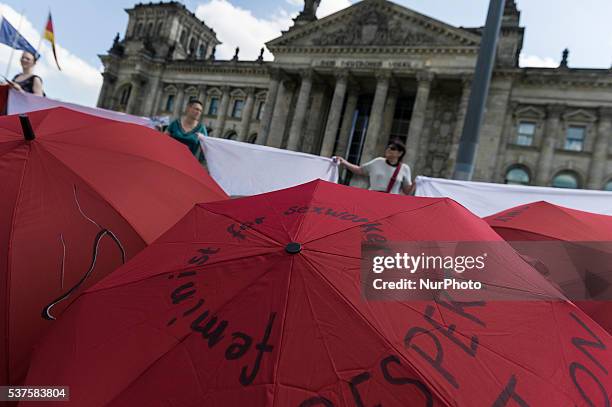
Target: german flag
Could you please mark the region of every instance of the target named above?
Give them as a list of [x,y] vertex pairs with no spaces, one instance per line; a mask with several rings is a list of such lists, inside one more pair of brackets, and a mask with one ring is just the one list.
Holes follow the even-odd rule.
[[53,53],[56,64],[59,70],[61,71],[61,69],[58,62],[55,44],[55,40],[54,31],[51,13],[49,11],[48,20],[46,24],[44,33],[43,37],[51,43]]

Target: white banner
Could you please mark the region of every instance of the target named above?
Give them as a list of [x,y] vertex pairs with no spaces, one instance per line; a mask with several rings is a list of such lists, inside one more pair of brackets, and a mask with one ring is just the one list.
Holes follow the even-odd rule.
[[229,196],[247,196],[287,188],[318,179],[338,183],[338,166],[329,158],[247,143],[230,140],[200,136],[200,139],[210,174]]
[[137,124],[149,127],[154,127],[152,121],[148,118],[136,116],[104,109],[88,107],[76,104],[63,102],[56,100],[27,93],[20,92],[13,89],[9,89],[7,111],[8,115],[24,113],[58,107],[62,107],[88,114],[108,119],[124,122]]
[[492,183],[460,181],[419,176],[416,180],[416,195],[424,197],[447,197],[452,199],[464,206],[478,216],[483,217],[520,205],[540,201],[544,201],[566,207],[599,214],[612,215],[612,192],[589,190],[553,188],[549,187],[510,185]]

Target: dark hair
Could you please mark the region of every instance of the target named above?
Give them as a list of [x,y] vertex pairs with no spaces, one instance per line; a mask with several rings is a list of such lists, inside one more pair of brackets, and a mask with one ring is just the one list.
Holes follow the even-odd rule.
[[197,99],[190,99],[188,103],[187,102],[187,106],[191,106],[195,104],[198,104],[203,107],[203,103]]
[[388,142],[386,148],[388,148],[392,146],[396,148],[397,148],[397,150],[401,152],[401,154],[398,161],[400,161],[401,162],[406,153],[406,148],[404,143],[399,139],[393,139]]
[[23,53],[27,53],[31,55],[32,55],[35,64],[37,62],[40,57],[40,55],[27,50],[23,50]]

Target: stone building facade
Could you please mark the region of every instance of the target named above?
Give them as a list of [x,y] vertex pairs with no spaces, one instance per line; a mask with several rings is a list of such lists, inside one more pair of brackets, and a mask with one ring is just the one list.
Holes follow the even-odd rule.
[[[98,106],[144,116],[177,116],[192,97],[204,102],[204,121],[211,135],[327,156],[340,155],[361,163],[382,154],[388,138],[405,139],[409,151],[405,159],[416,174],[438,177],[451,176],[463,124],[483,28],[457,28],[385,0],[364,0],[320,20],[315,15],[319,0],[308,0],[291,28],[266,44],[275,60],[240,61],[238,48],[232,60],[217,60],[214,54],[219,41],[215,32],[178,2],[139,4],[128,10],[129,21],[123,40],[117,36],[110,51],[101,57],[105,68]],[[566,51],[558,68],[520,68],[518,62],[524,34],[515,0],[507,0],[492,80],[477,155],[473,180],[612,190],[612,69],[577,69],[569,67]]]

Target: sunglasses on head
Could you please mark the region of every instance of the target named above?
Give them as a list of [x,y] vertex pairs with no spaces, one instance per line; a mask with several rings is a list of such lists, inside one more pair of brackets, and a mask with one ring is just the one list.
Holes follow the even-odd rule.
[[393,146],[389,146],[386,148],[392,151],[400,151],[398,147],[397,149],[397,147],[392,145]]

